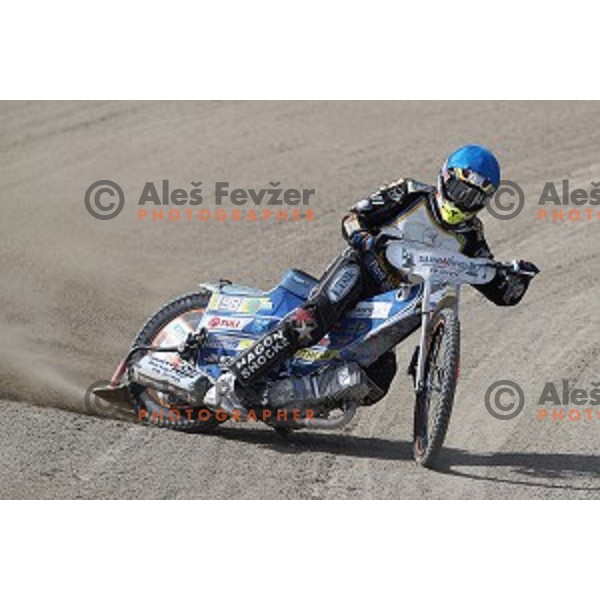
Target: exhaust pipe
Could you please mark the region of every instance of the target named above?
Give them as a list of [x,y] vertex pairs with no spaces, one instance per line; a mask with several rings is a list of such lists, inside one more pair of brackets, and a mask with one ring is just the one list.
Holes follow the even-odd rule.
[[354,418],[358,407],[358,402],[355,401],[347,405],[343,413],[339,417],[331,418],[321,418],[303,419],[298,421],[298,425],[306,429],[321,430],[329,430],[338,429],[344,426]]

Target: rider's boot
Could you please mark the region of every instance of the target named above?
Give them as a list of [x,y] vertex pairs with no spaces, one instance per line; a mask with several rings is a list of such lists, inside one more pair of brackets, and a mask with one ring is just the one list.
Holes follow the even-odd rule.
[[309,299],[290,316],[239,355],[228,369],[205,396],[204,404],[227,411],[247,404],[246,398],[252,399],[252,386],[272,371],[301,348],[308,347],[318,342],[349,307],[353,306],[358,300],[363,287],[362,271],[358,254],[352,250],[347,250],[330,265],[311,293]]
[[221,410],[231,416],[237,411],[243,416],[247,413],[245,406],[244,394],[240,393],[234,374],[227,371],[220,376],[212,387],[208,390],[203,399],[203,403],[214,411]]

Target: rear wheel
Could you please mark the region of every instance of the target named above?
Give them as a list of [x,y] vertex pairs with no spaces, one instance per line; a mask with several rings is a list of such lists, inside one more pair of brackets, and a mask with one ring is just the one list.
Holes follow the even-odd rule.
[[414,418],[414,455],[417,463],[430,468],[434,466],[444,442],[450,419],[458,376],[460,353],[460,324],[457,316],[452,309],[447,308],[440,311],[434,318],[429,339],[429,345],[425,360],[424,380],[422,388],[417,394]]
[[[160,427],[169,428],[187,432],[205,432],[213,429],[225,420],[225,415],[217,415],[204,406],[193,406],[171,394],[165,393],[133,383],[130,387],[130,395],[133,400],[134,416],[137,421]],[[133,346],[146,345],[172,345],[182,340],[188,332],[196,331],[210,299],[210,292],[201,291],[182,296],[173,300],[164,306],[147,321],[133,342]],[[180,360],[179,354],[161,354],[161,358],[176,361]]]

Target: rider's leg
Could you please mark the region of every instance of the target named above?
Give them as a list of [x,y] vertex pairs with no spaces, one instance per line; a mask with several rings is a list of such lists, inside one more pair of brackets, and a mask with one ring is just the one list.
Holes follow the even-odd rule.
[[364,275],[360,257],[354,250],[348,249],[329,266],[311,293],[309,299],[276,327],[258,340],[237,357],[227,373],[221,377],[213,390],[209,391],[205,400],[209,404],[221,404],[217,395],[227,396],[234,402],[244,395],[244,390],[262,378],[301,348],[308,347],[320,341],[345,312],[355,305],[361,296],[364,283]]

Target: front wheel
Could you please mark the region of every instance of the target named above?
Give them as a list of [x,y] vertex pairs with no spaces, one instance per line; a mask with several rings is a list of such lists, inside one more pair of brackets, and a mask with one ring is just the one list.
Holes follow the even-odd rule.
[[446,308],[435,315],[431,328],[426,356],[422,388],[417,393],[414,418],[414,454],[416,462],[421,465],[430,468],[434,466],[444,442],[450,419],[458,376],[460,355],[460,326],[458,317],[452,309]]

